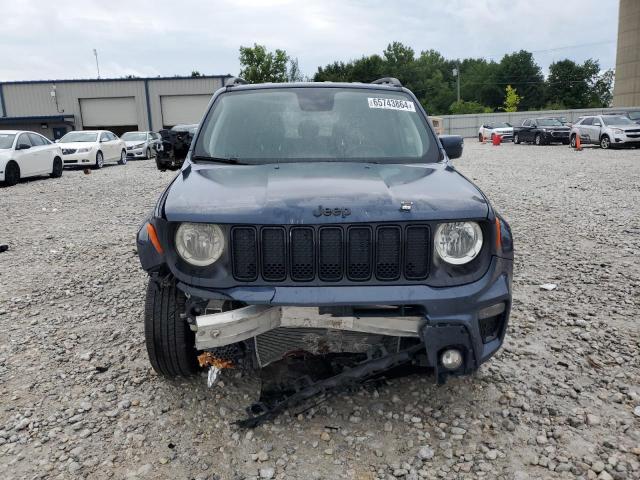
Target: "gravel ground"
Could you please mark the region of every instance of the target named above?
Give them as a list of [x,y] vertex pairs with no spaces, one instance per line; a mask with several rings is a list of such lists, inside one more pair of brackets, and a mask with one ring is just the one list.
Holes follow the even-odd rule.
[[[158,478],[201,479],[282,478],[300,479],[535,478],[640,479],[640,150],[610,151],[588,148],[579,154],[561,146],[504,145],[497,148],[468,140],[463,157],[455,164],[484,190],[513,227],[516,249],[513,315],[504,349],[472,377],[452,380],[439,388],[424,374],[395,379],[376,389],[338,396],[302,415],[292,412],[251,432],[239,431],[230,423],[243,415],[243,408],[258,397],[258,380],[228,373],[222,384],[208,391],[204,378],[172,383],[157,377],[148,364],[143,338],[142,315],[146,277],[136,258],[134,236],[139,224],[173,174],[157,172],[151,160],[91,172],[67,171],[60,180],[38,179],[0,190],[0,242],[11,246],[0,258],[0,478]],[[546,282],[558,285],[554,291],[540,289]]]

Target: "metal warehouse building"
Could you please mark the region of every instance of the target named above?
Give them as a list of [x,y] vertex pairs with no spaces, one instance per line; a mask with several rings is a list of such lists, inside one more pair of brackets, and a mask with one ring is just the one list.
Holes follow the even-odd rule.
[[118,134],[131,130],[156,131],[179,124],[187,124],[199,122],[214,91],[221,87],[229,75],[221,76],[78,80],[63,80],[0,82],[0,129],[20,129],[36,131],[52,139],[57,139],[72,129],[106,129]]

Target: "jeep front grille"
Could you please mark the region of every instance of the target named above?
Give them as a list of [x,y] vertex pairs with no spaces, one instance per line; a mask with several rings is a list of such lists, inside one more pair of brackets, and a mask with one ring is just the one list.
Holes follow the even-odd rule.
[[233,275],[237,281],[270,283],[299,282],[334,283],[339,282],[375,282],[418,281],[426,279],[429,273],[431,234],[428,225],[380,225],[376,226],[362,225],[338,225],[334,226],[265,226],[261,227],[245,226],[235,226],[231,228],[230,238]]

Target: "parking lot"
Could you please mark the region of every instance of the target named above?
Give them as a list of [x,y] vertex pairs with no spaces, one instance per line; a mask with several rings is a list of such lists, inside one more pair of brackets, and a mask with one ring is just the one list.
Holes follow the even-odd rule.
[[68,171],[58,180],[37,179],[0,189],[0,243],[10,246],[0,259],[0,478],[177,478],[181,479],[302,478],[367,480],[377,478],[576,478],[625,479],[640,477],[640,149],[604,151],[591,146],[578,153],[565,146],[504,145],[496,147],[467,138],[463,157],[454,164],[481,188],[512,226],[516,250],[513,311],[504,349],[474,375],[436,386],[431,375],[413,375],[329,399],[304,413],[293,411],[252,431],[240,431],[232,423],[259,394],[258,379],[227,372],[222,384],[207,390],[205,377],[174,383],[156,377],[147,360],[142,323],[146,276],[139,266],[134,244],[137,228],[174,173],[157,171],[154,161],[134,161],[85,174],[81,169]]

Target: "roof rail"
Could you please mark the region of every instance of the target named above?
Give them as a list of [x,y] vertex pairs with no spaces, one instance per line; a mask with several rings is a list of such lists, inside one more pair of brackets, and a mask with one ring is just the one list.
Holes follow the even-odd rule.
[[230,77],[225,81],[224,86],[227,87],[241,85],[245,85],[249,83],[241,77]]
[[372,84],[385,85],[389,85],[398,87],[402,87],[402,83],[396,78],[392,77],[384,77],[371,82]]

